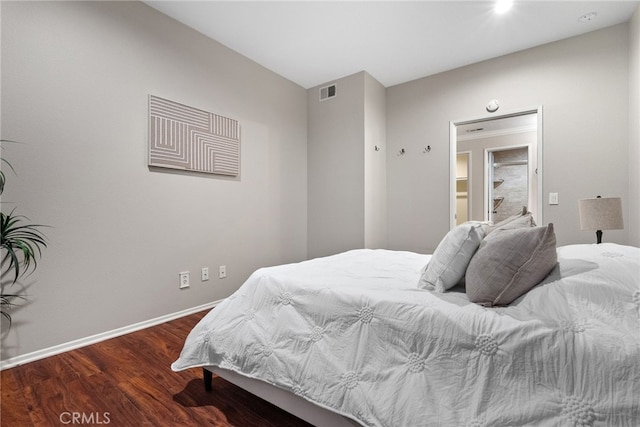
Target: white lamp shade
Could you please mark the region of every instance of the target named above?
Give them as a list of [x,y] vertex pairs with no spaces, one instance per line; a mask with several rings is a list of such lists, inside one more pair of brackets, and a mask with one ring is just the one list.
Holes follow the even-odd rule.
[[593,198],[579,200],[579,213],[581,230],[608,230],[623,229],[623,222],[621,198]]

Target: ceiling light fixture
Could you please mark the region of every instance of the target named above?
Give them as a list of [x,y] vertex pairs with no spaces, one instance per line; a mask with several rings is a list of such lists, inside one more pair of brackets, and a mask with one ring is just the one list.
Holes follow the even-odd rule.
[[494,7],[495,12],[499,14],[503,14],[510,10],[513,5],[513,0],[497,0]]

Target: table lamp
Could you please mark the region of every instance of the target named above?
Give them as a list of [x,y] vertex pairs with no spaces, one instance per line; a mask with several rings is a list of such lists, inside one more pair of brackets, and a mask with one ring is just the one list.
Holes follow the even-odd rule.
[[613,198],[603,198],[597,195],[597,198],[585,199],[579,200],[579,208],[580,226],[581,230],[596,230],[597,243],[600,244],[602,241],[602,230],[608,230],[623,229],[623,221],[621,199],[617,197]]

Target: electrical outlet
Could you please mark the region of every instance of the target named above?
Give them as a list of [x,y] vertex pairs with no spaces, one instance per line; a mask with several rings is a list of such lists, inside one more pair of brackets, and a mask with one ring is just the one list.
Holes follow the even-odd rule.
[[209,271],[208,267],[203,267],[201,271],[201,280],[204,281],[208,281],[209,279]]
[[190,286],[190,273],[187,271],[183,272],[179,272],[179,281],[180,289],[187,288]]
[[222,265],[223,266],[219,266],[219,278],[226,278],[226,266]]
[[549,205],[558,205],[559,203],[558,193],[549,193]]

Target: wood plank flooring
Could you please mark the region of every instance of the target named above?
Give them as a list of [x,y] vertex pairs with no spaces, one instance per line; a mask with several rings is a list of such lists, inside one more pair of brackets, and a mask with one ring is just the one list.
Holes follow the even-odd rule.
[[10,369],[1,372],[1,398],[0,421],[2,427],[59,426],[76,425],[147,426],[164,426],[309,427],[307,423],[233,385],[218,377],[214,377],[212,392],[204,392],[201,368],[175,373],[169,366],[178,357],[185,339],[191,329],[207,312],[201,312],[140,331]]

